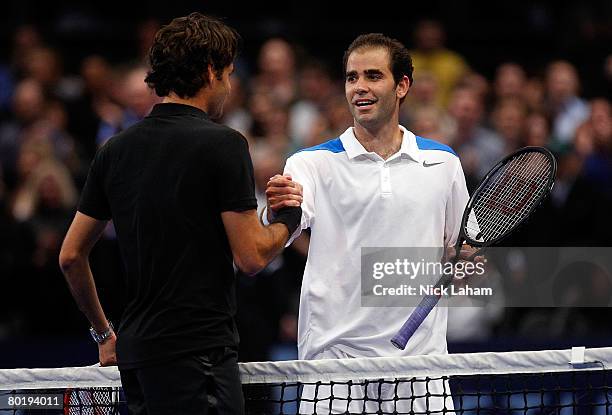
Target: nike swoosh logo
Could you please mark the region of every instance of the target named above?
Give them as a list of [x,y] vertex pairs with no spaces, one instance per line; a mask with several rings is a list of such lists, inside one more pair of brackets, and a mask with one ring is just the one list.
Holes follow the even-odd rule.
[[424,168],[425,167],[429,167],[445,163],[443,162],[427,163],[425,160],[423,163]]

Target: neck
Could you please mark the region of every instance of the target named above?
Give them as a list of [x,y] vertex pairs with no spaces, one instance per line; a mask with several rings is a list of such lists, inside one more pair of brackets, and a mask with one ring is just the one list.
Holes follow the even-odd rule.
[[172,92],[167,96],[163,98],[162,103],[171,103],[187,105],[195,107],[200,109],[203,111],[208,113],[209,106],[207,98],[201,91],[193,97],[187,98],[182,98]]
[[393,120],[377,128],[362,125],[357,122],[354,123],[354,133],[357,139],[367,151],[376,153],[386,160],[392,155],[398,152],[401,146],[403,137],[403,132],[399,127],[399,123],[397,117]]

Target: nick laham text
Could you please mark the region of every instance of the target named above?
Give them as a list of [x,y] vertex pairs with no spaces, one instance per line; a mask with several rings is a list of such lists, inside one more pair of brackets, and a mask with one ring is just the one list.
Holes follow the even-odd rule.
[[451,285],[444,287],[433,285],[425,285],[415,286],[403,284],[398,287],[384,287],[381,285],[375,285],[373,288],[373,294],[377,296],[425,296],[429,295],[442,296],[492,296],[493,292],[492,288],[486,287],[473,287],[468,284],[459,286]]

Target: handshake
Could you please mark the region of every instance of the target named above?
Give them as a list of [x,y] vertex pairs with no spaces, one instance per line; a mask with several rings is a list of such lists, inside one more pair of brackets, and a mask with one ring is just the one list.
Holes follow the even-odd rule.
[[292,180],[291,175],[274,175],[267,183],[265,192],[267,204],[265,212],[269,223],[283,223],[288,228],[289,236],[293,234],[300,225],[302,213],[301,204],[303,200],[303,186]]

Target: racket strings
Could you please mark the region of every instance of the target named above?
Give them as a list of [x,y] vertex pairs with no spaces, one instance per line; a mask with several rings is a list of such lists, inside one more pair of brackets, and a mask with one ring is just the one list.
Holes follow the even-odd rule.
[[549,180],[553,170],[553,165],[547,156],[538,152],[523,153],[500,168],[489,181],[485,188],[481,189],[480,194],[473,206],[466,224],[467,234],[474,239],[481,241],[488,241],[496,239],[512,229],[529,214],[534,205],[548,192]]
[[[496,186],[492,186],[487,192],[483,192],[482,201],[474,207],[478,226],[483,237],[487,240],[495,239],[512,228],[528,214],[532,207],[539,199],[547,185],[546,179],[540,183],[516,175],[510,176],[506,173],[510,170],[505,170],[505,174],[501,174]],[[528,170],[522,170],[521,174],[524,176],[526,172],[534,173]]]
[[[486,237],[488,232],[491,238],[495,238],[514,226],[516,222],[520,220],[524,217],[524,213],[528,213],[533,205],[538,199],[541,193],[537,191],[533,192],[534,188],[531,184],[522,182],[513,178],[512,182],[508,183],[508,188],[512,188],[518,185],[524,186],[512,196],[517,200],[523,200],[521,209],[512,209],[511,205],[507,206],[503,204],[496,206],[497,209],[478,209],[476,213],[480,213],[478,223],[485,225],[481,231]],[[498,203],[496,200],[494,203]],[[491,232],[486,231],[491,230]]]
[[479,202],[474,207],[477,219],[477,223],[469,227],[473,230],[477,230],[488,240],[495,238],[511,228],[528,213],[543,191],[546,191],[547,180],[540,180],[541,183],[534,183],[538,177],[537,173],[547,172],[542,165],[527,159],[528,154],[524,154],[499,170],[488,188],[483,189]]

